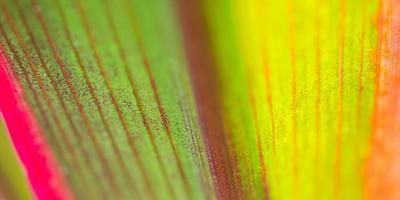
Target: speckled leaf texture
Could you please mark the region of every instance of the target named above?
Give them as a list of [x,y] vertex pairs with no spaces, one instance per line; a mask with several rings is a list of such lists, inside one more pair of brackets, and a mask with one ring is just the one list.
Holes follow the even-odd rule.
[[262,200],[398,200],[400,196],[400,0],[113,0],[0,0],[0,146],[0,199],[21,200],[129,200],[192,200]]

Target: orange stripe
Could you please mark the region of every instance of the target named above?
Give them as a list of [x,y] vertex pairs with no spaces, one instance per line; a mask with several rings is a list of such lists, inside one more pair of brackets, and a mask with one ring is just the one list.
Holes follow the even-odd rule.
[[[361,9],[360,7],[361,13],[361,25],[360,44],[359,65],[359,69],[357,79],[358,88],[357,92],[356,103],[356,138],[360,137],[361,131],[361,117],[362,119],[361,113],[362,107],[361,109],[362,104],[363,84],[362,79],[362,75],[364,71],[364,50],[365,30],[365,5],[361,3]],[[354,142],[356,142],[357,152],[357,156],[359,156],[359,151],[358,153],[359,146],[358,139]]]
[[340,165],[341,157],[341,148],[343,128],[343,72],[344,42],[345,26],[344,28],[345,18],[345,0],[339,0],[339,25],[338,30],[339,34],[338,61],[338,102],[337,127],[336,142],[335,149],[334,172],[334,199],[340,199],[340,188],[341,172],[340,174],[341,168],[341,163]]
[[398,46],[400,42],[400,0],[387,0],[380,1],[378,23],[378,40],[376,58],[376,72],[374,102],[374,110],[372,122],[372,133],[369,144],[370,150],[365,167],[365,194],[367,198],[380,200],[381,199],[389,200],[400,199],[400,177],[399,173],[400,165],[400,108],[400,95],[399,91],[400,85],[400,58],[398,52]]

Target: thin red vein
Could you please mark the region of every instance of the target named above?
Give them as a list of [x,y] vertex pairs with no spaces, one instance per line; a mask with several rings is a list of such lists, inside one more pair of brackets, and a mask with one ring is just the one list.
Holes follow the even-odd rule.
[[[49,32],[46,24],[40,10],[36,8],[35,12],[34,12],[41,26],[46,38],[52,52],[54,58],[61,71],[70,91],[71,91],[74,101],[78,109],[88,133],[90,139],[93,144],[97,156],[102,164],[102,168],[106,176],[109,180],[111,189],[115,195],[120,196],[120,191],[117,191],[115,178],[112,173],[111,169],[104,155],[104,151],[101,148],[94,134],[93,130],[91,126],[88,118],[80,101],[76,90],[71,81],[69,77],[70,76],[66,70],[65,63],[63,62],[55,44]],[[31,0],[32,6],[34,7],[39,5],[35,0]]]
[[[272,96],[271,92],[270,78],[269,65],[267,55],[267,50],[265,46],[266,42],[265,38],[267,34],[264,30],[264,27],[260,27],[260,32],[259,38],[261,46],[261,57],[263,73],[265,80],[264,84],[266,91],[266,99],[268,108],[268,112],[271,125],[271,134],[272,154],[272,158],[275,165],[276,154],[275,133],[275,125],[272,107]],[[264,155],[264,151],[262,146],[261,135],[257,117],[257,112],[254,103],[254,96],[251,92],[250,97],[251,103],[254,121],[255,121],[256,134],[258,154],[259,160],[261,181],[263,186],[263,199],[269,199],[269,192],[267,180],[267,170],[265,164]],[[257,17],[261,19],[263,18],[263,11],[260,7],[256,7],[258,8],[256,12]]]
[[[46,91],[45,91],[41,77],[40,77],[36,67],[33,63],[32,57],[29,54],[27,50],[26,44],[24,42],[16,29],[14,24],[12,20],[11,20],[7,10],[5,10],[6,17],[7,15],[8,17],[8,21],[9,21],[12,28],[19,41],[21,46],[23,47],[24,53],[27,58],[34,73],[36,81],[38,82],[43,94],[44,95],[47,102],[50,102],[50,100]],[[58,98],[60,101],[65,113],[67,117],[68,122],[71,124],[73,130],[77,135],[77,129],[73,123],[63,101],[60,99],[62,99],[60,94],[58,94]],[[93,165],[90,160],[88,155],[86,153],[87,163],[89,167],[89,168],[93,168]],[[53,115],[57,115],[53,105],[49,103],[49,107],[51,111],[52,109]],[[85,156],[85,152],[83,149],[83,145],[80,145],[82,150]],[[47,69],[48,70],[46,67],[45,70]],[[59,122],[58,122],[58,123],[62,124]]]
[[[129,12],[131,16],[131,24],[137,43],[137,45],[142,56],[142,59],[146,69],[146,71],[150,81],[153,94],[156,100],[157,106],[162,122],[163,127],[166,133],[175,158],[176,165],[178,166],[178,171],[183,182],[184,188],[185,188],[185,192],[188,197],[192,197],[193,195],[190,189],[190,185],[186,175],[183,168],[182,163],[178,155],[170,130],[168,119],[166,115],[165,110],[161,102],[159,94],[156,85],[146,54],[143,43],[143,39],[138,28],[135,15],[134,15],[133,11]],[[131,8],[131,6],[127,6],[127,8]]]
[[263,190],[263,199],[268,199],[268,192],[266,172],[266,168],[264,158],[264,151],[262,146],[262,142],[260,129],[259,125],[257,112],[256,110],[254,94],[251,92],[249,92],[252,113],[252,117],[254,121],[254,124],[256,132],[256,142],[258,155],[258,159],[260,168],[260,174],[259,174],[261,179]]
[[[37,105],[39,110],[39,115],[42,116],[45,124],[49,129],[49,133],[54,133],[51,128],[49,119],[45,113],[43,106],[40,101],[36,90],[34,89],[32,84],[28,76],[28,72],[26,70],[23,66],[21,61],[20,58],[15,50],[12,46],[11,43],[2,26],[0,26],[0,31],[4,38],[6,42],[6,47],[7,45],[9,50],[10,49],[13,56],[14,56],[18,66],[22,71],[23,76],[27,84],[29,90],[32,92],[35,104],[33,105]],[[55,145],[57,149],[62,150],[61,145],[62,147],[61,142],[56,139],[55,135],[50,135],[55,138],[54,139]],[[11,65],[10,69],[11,68],[15,77],[19,80],[19,78],[16,71],[15,70]],[[67,149],[72,146],[71,145],[68,140],[61,140],[66,142]],[[73,158],[75,161],[76,157],[75,154],[73,154]]]
[[189,133],[191,141],[194,147],[194,150],[192,154],[196,160],[195,162],[197,162],[199,168],[198,177],[201,181],[201,185],[203,190],[206,192],[205,197],[207,198],[211,198],[211,192],[208,183],[208,176],[206,171],[204,167],[205,166],[204,155],[202,151],[202,150],[198,137],[195,137],[199,134],[193,126],[193,120],[187,109],[181,99],[179,100],[179,104],[180,112],[182,113],[184,121],[184,128],[186,133]]
[[117,161],[123,173],[129,187],[133,189],[135,195],[138,195],[138,190],[135,185],[124,160],[113,135],[111,130],[107,122],[102,108],[96,95],[95,90],[88,76],[86,68],[83,64],[82,59],[76,47],[73,43],[72,35],[67,26],[66,18],[64,13],[58,1],[56,1],[56,8],[60,15],[62,20],[63,29],[66,34],[68,42],[73,51],[75,57],[78,63],[78,65],[83,74],[83,77],[87,86],[89,90],[90,95],[95,105],[105,129],[108,138],[110,139],[113,151],[117,158]]
[[[17,38],[19,44],[22,48],[23,52],[25,56],[28,60],[29,66],[33,72],[33,74],[47,103],[51,113],[52,117],[55,121],[56,125],[59,129],[62,136],[65,136],[65,130],[62,128],[61,123],[56,114],[55,115],[56,112],[52,103],[51,102],[45,89],[43,83],[35,65],[34,65],[32,60],[23,41],[16,28],[12,22],[12,18],[9,15],[8,11],[4,5],[2,5],[2,9],[4,14],[5,14],[7,23],[9,24],[12,30]],[[2,26],[0,26],[1,28],[1,32],[6,40],[7,43],[10,49],[16,58],[18,64],[22,70],[25,78],[27,82],[28,86],[33,92],[36,99],[38,98],[38,96],[32,86],[32,84],[28,78],[28,73],[23,65],[16,51],[12,46],[7,35],[6,34]],[[69,140],[66,140],[67,147],[68,148],[70,148],[70,143],[67,142]],[[76,159],[76,156],[73,156],[74,159]],[[74,152],[73,150],[70,152]]]
[[[53,141],[55,149],[58,149],[61,153],[65,153],[62,148],[62,142],[59,141],[57,137],[55,137],[53,127],[52,127],[49,119],[45,112],[42,104],[38,97],[38,95],[36,91],[33,87],[31,82],[29,78],[26,76],[25,69],[23,69],[23,75],[22,75],[25,80],[27,84],[28,90],[32,93],[33,97],[33,105],[38,107],[38,111],[37,115],[41,117],[44,123],[44,127],[49,130],[50,134],[49,136],[51,141]],[[9,48],[7,49],[12,49],[11,54],[15,56],[15,60],[17,60],[17,65],[13,65],[21,69],[21,65],[20,64],[21,62],[19,57],[16,53],[12,47],[8,37],[5,33],[2,26],[0,26],[0,31],[6,41],[6,42],[5,46],[3,43],[3,47],[7,46]],[[10,66],[14,78],[15,77],[16,78],[18,83],[22,83],[21,80],[13,66]],[[7,58],[8,63],[12,63],[12,61]]]
[[[23,23],[23,24],[27,31],[30,39],[39,58],[40,63],[42,68],[44,68],[46,75],[50,78],[51,84],[54,89],[56,92],[57,97],[66,115],[68,121],[72,126],[74,131],[78,132],[76,127],[72,120],[71,116],[62,97],[62,95],[57,83],[54,78],[52,74],[46,64],[43,58],[43,56],[39,48],[30,28],[27,22],[22,10],[21,10],[19,5],[15,2],[21,19]],[[81,176],[78,178],[82,178],[82,179],[84,183],[88,183],[88,180],[86,176]],[[92,166],[89,165],[91,173],[92,172],[94,172],[93,164]],[[83,175],[82,171],[80,171],[79,174]],[[79,166],[76,170],[81,170]],[[93,196],[93,191],[89,190],[92,194]],[[80,148],[83,149],[83,147]]]
[[64,179],[61,174],[60,168],[55,160],[51,151],[38,126],[35,119],[31,114],[29,107],[24,101],[22,91],[19,84],[14,80],[8,69],[11,67],[7,61],[6,55],[4,55],[3,49],[0,49],[0,84],[2,87],[2,95],[0,99],[0,108],[7,126],[9,135],[11,138],[16,151],[21,162],[24,166],[24,170],[34,192],[36,197],[45,200],[71,200],[74,198],[65,183]]
[[[54,133],[57,133],[49,126],[49,132],[52,133],[49,137],[54,138],[55,145],[56,148],[60,149],[61,153],[66,159],[72,163],[72,167],[76,169],[77,177],[84,177],[83,168],[79,162],[77,157],[77,153],[78,154],[73,146],[59,120],[56,116],[55,111],[51,106],[47,105],[50,109],[51,118],[53,118],[56,126],[61,136],[61,142],[56,138]],[[7,42],[9,47],[14,55],[18,65],[22,69],[24,78],[27,83],[28,87],[34,95],[34,101],[40,102],[37,92],[33,89],[31,81],[28,77],[28,73],[22,64],[19,57],[14,49],[9,42]],[[43,108],[38,108],[41,110],[40,113],[47,121],[48,119]],[[62,151],[61,144],[65,145],[67,151]],[[35,104],[41,107],[41,104]],[[84,184],[86,180],[82,180]],[[47,99],[45,103],[48,103]]]
[[[113,93],[113,92],[108,76],[105,71],[104,65],[100,58],[97,50],[96,43],[93,36],[88,23],[87,18],[84,12],[80,1],[76,1],[77,10],[84,28],[85,32],[90,44],[92,50],[94,58],[95,56],[95,61],[99,69],[101,75],[104,81],[110,97],[112,103],[116,111],[118,118],[121,123],[128,143],[130,147],[132,153],[137,160],[139,169],[143,174],[146,173],[145,167],[138,151],[134,142],[132,141],[130,133],[124,117],[120,108]],[[148,179],[145,179],[146,188],[150,190],[150,193],[155,194],[152,190],[151,184]]]
[[173,190],[171,181],[168,176],[167,172],[165,168],[165,164],[162,159],[158,148],[155,142],[154,134],[151,129],[143,107],[143,103],[140,97],[130,69],[129,70],[129,65],[127,60],[127,56],[123,48],[119,37],[116,31],[117,30],[115,26],[111,16],[111,12],[109,8],[111,6],[106,2],[105,6],[107,21],[111,31],[113,39],[116,42],[119,54],[123,63],[124,68],[126,73],[128,77],[128,80],[138,107],[141,115],[142,121],[145,127],[146,131],[151,143],[153,150],[156,154],[157,162],[158,162],[163,176],[166,182],[167,188],[169,191],[169,195],[171,195],[171,198],[175,198],[174,190]]
[[[275,119],[273,109],[273,102],[271,86],[271,80],[270,67],[268,59],[268,52],[266,45],[267,32],[263,30],[265,29],[264,28],[260,28],[261,32],[259,36],[260,42],[262,46],[261,51],[263,70],[265,81],[264,83],[266,91],[266,103],[267,101],[269,119],[271,127],[270,132],[271,130],[271,138],[272,158],[273,162],[276,166],[277,163],[276,156],[277,155],[276,148],[276,134]],[[261,7],[257,7],[257,16],[261,19],[263,18],[262,13],[264,12]],[[264,185],[265,191],[269,189],[268,188],[266,177],[261,181],[265,182]],[[279,186],[279,177],[274,178]],[[269,198],[269,194],[265,194],[265,198]],[[264,176],[266,175],[265,173]]]
[[218,98],[219,85],[217,83],[217,79],[215,71],[216,67],[213,57],[210,53],[211,44],[209,36],[207,33],[206,22],[201,9],[200,2],[191,0],[188,1],[178,0],[173,1],[177,7],[179,18],[183,32],[185,48],[188,59],[188,64],[190,76],[195,93],[194,92],[200,122],[203,124],[201,128],[210,164],[209,165],[213,178],[213,182],[216,192],[217,198],[227,198],[225,199],[240,198],[242,194],[241,190],[237,186],[241,184],[241,180],[236,178],[238,174],[238,166],[236,163],[236,158],[229,152],[232,150],[229,138],[227,137],[227,133],[223,126],[221,103]]

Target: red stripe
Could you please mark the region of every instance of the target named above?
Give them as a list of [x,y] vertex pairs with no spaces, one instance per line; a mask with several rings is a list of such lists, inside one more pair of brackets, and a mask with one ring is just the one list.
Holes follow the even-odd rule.
[[26,173],[31,186],[37,198],[43,200],[69,200],[74,199],[62,175],[59,167],[36,121],[32,115],[29,107],[23,99],[22,89],[12,76],[8,69],[9,65],[1,48],[0,50],[0,85],[2,89],[2,95],[0,95],[0,109],[5,121],[10,136],[17,153]]

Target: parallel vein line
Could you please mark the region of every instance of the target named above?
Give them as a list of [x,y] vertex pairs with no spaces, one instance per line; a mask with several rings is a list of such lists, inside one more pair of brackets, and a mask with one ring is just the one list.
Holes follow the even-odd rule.
[[98,99],[94,88],[91,82],[86,69],[84,65],[81,57],[76,47],[73,43],[72,35],[68,27],[67,28],[67,23],[65,15],[60,5],[58,0],[54,2],[56,2],[56,8],[59,13],[60,14],[64,31],[66,34],[68,42],[71,48],[78,63],[78,65],[83,74],[84,80],[89,90],[90,95],[95,105],[105,129],[108,138],[110,139],[113,151],[117,158],[117,161],[128,183],[130,188],[132,188],[135,194],[138,194],[138,190],[133,182],[133,181],[128,169],[116,142],[110,127],[105,118],[104,112],[100,104]]
[[[188,185],[190,185],[183,168],[182,163],[177,152],[171,133],[169,125],[168,116],[167,118],[166,113],[161,101],[156,85],[146,54],[144,47],[142,35],[141,35],[136,21],[136,17],[132,11],[127,13],[129,13],[131,17],[131,25],[133,29],[133,33],[134,33],[138,48],[142,56],[142,60],[145,66],[146,71],[149,78],[153,94],[156,100],[157,106],[162,122],[163,127],[168,137],[169,143],[172,149],[181,179],[182,179],[186,194],[188,197],[192,197],[192,193]],[[127,2],[128,5],[127,8],[133,7]]]
[[[78,13],[87,37],[97,66],[103,79],[109,94],[112,103],[115,109],[119,120],[122,125],[125,135],[131,151],[135,158],[138,163],[139,170],[144,174],[146,173],[145,167],[141,158],[138,150],[136,146],[131,137],[129,129],[121,110],[117,102],[112,89],[108,76],[105,71],[105,68],[100,58],[92,32],[88,23],[86,14],[84,12],[81,4],[79,0],[75,1]],[[150,194],[155,194],[152,190],[151,184],[148,179],[145,179],[146,189],[150,190]]]
[[110,8],[110,4],[105,0],[105,5],[104,5],[106,12],[106,16],[107,20],[113,39],[117,46],[120,57],[124,67],[125,73],[127,74],[128,80],[134,96],[136,102],[141,115],[142,121],[144,125],[152,147],[156,155],[157,162],[158,162],[163,176],[166,181],[167,188],[169,191],[169,195],[171,195],[171,198],[175,198],[174,193],[171,182],[168,176],[167,172],[165,168],[165,164],[162,159],[158,148],[155,142],[154,135],[152,131],[144,110],[143,102],[138,93],[138,91],[130,69],[129,70],[129,65],[127,60],[127,56],[123,48],[119,37],[116,31],[117,30],[112,19]]
[[[8,10],[2,5],[3,14],[4,13],[9,24],[17,39],[19,44],[22,48],[24,54],[28,61],[29,66],[33,72],[34,77],[38,84],[41,92],[50,110],[51,115],[55,122],[57,127],[59,130],[68,150],[71,152],[72,159],[77,162],[77,155],[68,138],[64,129],[61,124],[60,120],[57,116],[56,111],[49,97],[43,84],[42,79],[39,74],[35,65],[34,64],[32,59],[29,54],[26,46],[21,36],[17,30],[14,24],[12,19],[9,15]],[[21,61],[15,50],[11,45],[8,39],[6,39],[9,46],[14,55],[15,56],[19,66],[20,66],[26,79],[32,90],[34,91],[31,83],[28,78],[28,73],[23,66]],[[79,164],[75,166],[80,174],[81,168]],[[8,38],[3,29],[2,27],[2,32],[5,38]],[[90,165],[91,161],[86,161],[90,168],[91,164]]]

